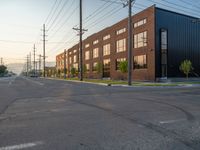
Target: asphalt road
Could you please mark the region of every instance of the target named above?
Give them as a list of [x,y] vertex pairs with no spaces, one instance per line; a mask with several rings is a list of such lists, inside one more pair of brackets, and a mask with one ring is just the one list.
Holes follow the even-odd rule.
[[20,77],[14,77],[10,78],[0,78],[0,150],[19,150],[23,149],[34,150],[200,150],[200,87],[112,87],[96,85],[69,82],[65,81],[38,79],[28,79]]

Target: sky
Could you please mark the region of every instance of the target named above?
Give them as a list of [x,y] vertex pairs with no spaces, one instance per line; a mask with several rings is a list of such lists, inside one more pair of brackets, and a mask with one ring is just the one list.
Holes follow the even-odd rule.
[[[79,0],[0,0],[0,58],[2,57],[5,64],[14,63],[25,63],[25,57],[31,52],[33,55],[33,45],[36,44],[36,58],[40,54],[42,54],[42,27],[44,23],[46,24],[47,36],[46,49],[47,61],[51,62],[55,62],[55,56],[64,50],[69,48],[78,42],[77,32],[72,29],[74,27],[78,27],[79,19]],[[89,31],[84,34],[84,38],[125,18],[128,14],[127,8],[123,8],[123,4],[118,3],[127,0],[108,0],[112,2],[105,2],[106,0],[83,0],[83,27]],[[137,0],[133,6],[133,14],[138,12],[154,4],[155,4],[159,7],[186,14],[193,16],[200,17],[200,0],[189,0],[191,1],[183,0]]]

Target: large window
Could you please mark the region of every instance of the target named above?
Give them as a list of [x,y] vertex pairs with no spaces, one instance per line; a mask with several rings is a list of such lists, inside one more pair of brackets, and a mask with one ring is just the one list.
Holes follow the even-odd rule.
[[97,58],[99,55],[99,48],[95,48],[94,50],[93,48],[93,58]]
[[74,63],[76,64],[73,64],[73,69],[74,67],[77,71],[78,69],[78,63]]
[[125,32],[126,32],[126,28],[123,28],[117,31],[116,32],[117,35],[121,34]]
[[146,55],[140,55],[138,56],[134,56],[134,69],[143,69],[147,68],[147,62]]
[[97,71],[97,62],[94,62],[92,67],[92,71]]
[[69,58],[69,62],[71,65],[72,61],[72,58],[70,56]]
[[85,60],[89,60],[90,58],[90,51],[86,51],[85,54]]
[[145,24],[146,24],[147,20],[146,18],[144,19],[143,19],[135,23],[134,24],[134,28],[141,26]]
[[100,43],[99,42],[99,40],[95,40],[94,42],[93,40],[93,45]]
[[116,70],[120,70],[120,63],[127,60],[125,59],[127,58],[120,58],[116,59]]
[[120,52],[126,51],[126,39],[120,39],[122,40],[118,40],[116,43],[117,50],[116,51],[117,53]]
[[103,46],[103,56],[110,55],[110,44],[107,44]]
[[85,48],[87,48],[91,45],[89,43],[85,45]]
[[77,61],[77,56],[75,54],[73,58],[74,63],[78,62]]
[[168,44],[168,40],[167,35],[168,37],[167,33],[168,34],[166,29],[161,29],[161,76],[163,77],[167,77],[167,64],[168,54],[167,56],[168,50],[167,51]]
[[90,70],[90,65],[89,64],[85,64],[85,68],[88,73]]
[[105,36],[104,35],[103,40],[111,39],[110,38],[110,34],[109,34]]
[[147,46],[147,31],[134,35],[134,48],[138,48],[142,47]]

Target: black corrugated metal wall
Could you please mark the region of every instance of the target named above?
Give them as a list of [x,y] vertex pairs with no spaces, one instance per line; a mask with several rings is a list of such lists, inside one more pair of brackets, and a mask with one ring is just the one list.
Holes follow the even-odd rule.
[[[193,63],[194,71],[196,73],[200,76],[200,22],[195,22],[192,20],[197,19],[189,16],[183,15],[165,10],[158,8],[156,8],[156,22],[155,20],[156,28],[156,77],[161,77],[160,48],[160,31],[162,28],[167,29],[168,33],[168,68],[167,73],[168,71],[168,77],[180,77],[184,76],[184,74],[180,72],[179,68],[180,64],[183,60],[188,59]],[[189,76],[195,76],[195,74],[194,73]]]

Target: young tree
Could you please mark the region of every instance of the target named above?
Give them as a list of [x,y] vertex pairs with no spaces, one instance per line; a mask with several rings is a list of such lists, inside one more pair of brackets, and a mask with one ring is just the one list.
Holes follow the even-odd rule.
[[181,72],[182,71],[186,76],[187,79],[188,77],[190,72],[193,70],[192,63],[190,60],[184,60],[181,64],[179,68]]
[[122,73],[127,73],[128,71],[128,61],[121,61],[119,65],[119,68]]
[[71,69],[71,73],[72,77],[74,77],[76,73],[76,70],[73,66]]
[[60,77],[61,73],[61,70],[59,68],[57,71],[58,76]]

